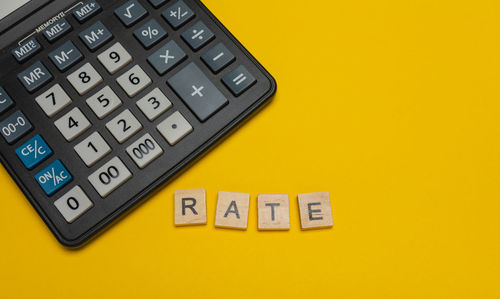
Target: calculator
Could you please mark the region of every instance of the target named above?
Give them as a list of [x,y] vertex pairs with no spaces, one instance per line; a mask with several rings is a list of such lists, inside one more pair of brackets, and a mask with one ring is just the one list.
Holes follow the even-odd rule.
[[16,0],[1,9],[11,9],[0,16],[0,134],[0,159],[4,166],[57,239],[65,246],[73,247],[82,245],[180,173],[267,103],[276,91],[275,80],[199,0],[92,0],[79,2],[58,0]]

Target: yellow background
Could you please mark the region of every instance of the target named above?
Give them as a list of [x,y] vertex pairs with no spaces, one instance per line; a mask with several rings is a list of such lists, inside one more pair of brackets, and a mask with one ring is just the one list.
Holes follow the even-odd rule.
[[[0,182],[2,193],[0,212],[0,297],[65,298],[359,298],[500,298],[500,244],[499,238],[500,104],[500,2],[496,0],[460,1],[428,0],[336,1],[204,0],[206,4],[278,80],[278,93],[271,104],[230,138],[160,193],[82,250],[70,251],[59,245],[2,167]],[[216,194],[220,190],[252,193],[248,232],[214,229]],[[208,226],[175,228],[173,224],[173,189],[206,187],[208,195]],[[257,193],[288,193],[291,198],[291,230],[287,232],[258,232],[256,228],[256,197]],[[296,197],[298,192],[331,191],[334,229],[301,232]]]

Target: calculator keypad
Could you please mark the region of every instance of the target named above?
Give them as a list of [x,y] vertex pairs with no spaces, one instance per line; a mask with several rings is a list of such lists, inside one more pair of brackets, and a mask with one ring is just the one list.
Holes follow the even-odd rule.
[[75,107],[70,111],[66,114],[54,122],[54,124],[67,141],[71,142],[72,141],[79,136],[84,133],[87,129],[91,127],[90,123],[83,113],[82,113],[80,109]]
[[130,138],[137,132],[142,129],[142,125],[137,119],[130,111],[131,110],[126,109],[106,124],[106,127],[119,143],[123,143]]
[[88,178],[89,181],[102,198],[104,198],[110,194],[113,191],[132,177],[132,173],[118,157],[115,157],[98,169],[92,174]]
[[[7,80],[0,89],[0,131],[12,156],[2,148],[2,154],[18,165],[13,171],[23,170],[19,177],[30,182],[27,187],[43,213],[69,243],[80,238],[94,226],[110,217],[111,210],[119,211],[125,202],[137,199],[141,191],[175,173],[178,165],[183,166],[184,161],[204,145],[208,145],[243,115],[258,103],[254,97],[257,93],[263,98],[265,85],[261,84],[249,98],[240,96],[264,77],[253,65],[252,59],[212,18],[205,15],[204,7],[191,0],[128,0],[114,1],[85,0],[78,3],[69,4],[73,10],[21,44],[12,46],[8,58],[15,64],[14,83],[25,88],[19,91]],[[30,99],[36,102],[35,106],[27,106]],[[54,211],[59,219],[52,219]]]
[[103,81],[101,76],[90,63],[87,63],[81,67],[67,77],[68,80],[74,88],[80,95],[84,95]]
[[58,83],[34,99],[48,117],[52,117],[59,112],[72,103],[71,99]]
[[91,167],[109,153],[111,152],[111,148],[101,135],[97,132],[94,132],[82,141],[75,146],[74,149],[87,167]]
[[120,99],[108,85],[101,90],[86,100],[86,102],[96,115],[99,119],[103,119],[115,110],[122,105],[122,101]]

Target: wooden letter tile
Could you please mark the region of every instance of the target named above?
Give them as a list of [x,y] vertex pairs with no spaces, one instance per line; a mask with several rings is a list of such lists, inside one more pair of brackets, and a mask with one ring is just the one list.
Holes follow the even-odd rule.
[[188,190],[176,190],[174,195],[175,215],[175,225],[178,226],[190,225],[205,224],[207,223],[206,200],[206,193],[205,189],[192,189]]
[[249,208],[250,194],[244,193],[227,192],[223,191],[219,191],[216,212],[215,222],[215,226],[218,227],[240,229],[244,230],[247,229],[248,216]]
[[288,194],[260,194],[258,197],[258,230],[289,230],[290,228],[289,201]]
[[317,193],[307,193],[298,195],[298,202],[299,206],[301,223],[302,229],[311,229],[333,227],[333,222],[332,213],[329,194],[328,192],[319,192]]

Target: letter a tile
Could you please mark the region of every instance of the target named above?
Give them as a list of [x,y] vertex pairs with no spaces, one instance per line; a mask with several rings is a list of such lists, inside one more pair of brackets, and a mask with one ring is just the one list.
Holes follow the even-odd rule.
[[194,225],[205,224],[207,223],[206,200],[206,193],[205,189],[192,189],[188,190],[176,190],[174,195],[175,215],[175,225],[178,226]]
[[332,213],[329,194],[328,192],[319,192],[317,193],[307,193],[298,195],[298,200],[300,215],[302,230],[310,229],[327,228],[333,226],[333,222]]
[[244,193],[240,193],[220,191],[218,195],[218,199],[216,212],[215,225],[217,227],[239,229],[246,230],[248,223],[248,216],[249,208],[250,194]]
[[288,194],[260,194],[258,197],[258,230],[289,230],[290,228],[289,201]]

